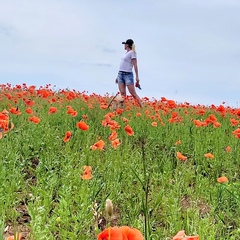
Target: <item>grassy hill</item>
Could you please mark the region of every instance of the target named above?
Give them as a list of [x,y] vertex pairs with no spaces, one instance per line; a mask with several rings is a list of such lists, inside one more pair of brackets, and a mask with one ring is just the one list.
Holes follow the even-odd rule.
[[[0,190],[0,218],[1,240],[17,231],[22,233],[23,239],[47,240],[64,239],[93,240],[103,230],[109,226],[129,226],[139,229],[146,239],[171,239],[179,230],[185,230],[187,235],[199,235],[201,239],[240,239],[240,196],[239,192],[240,162],[240,109],[234,109],[225,105],[215,106],[192,105],[188,103],[178,103],[163,97],[159,100],[143,98],[143,108],[139,108],[129,96],[125,101],[125,108],[112,111],[108,105],[113,96],[93,94],[66,89],[54,92],[49,85],[38,89],[34,86],[18,85],[14,86],[1,84],[0,93]],[[110,219],[105,210],[105,201],[111,199],[114,211]]]

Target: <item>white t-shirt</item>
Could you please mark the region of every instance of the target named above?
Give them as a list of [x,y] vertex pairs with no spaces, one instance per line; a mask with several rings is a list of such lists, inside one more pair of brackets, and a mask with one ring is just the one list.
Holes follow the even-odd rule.
[[134,53],[131,49],[130,51],[126,52],[122,58],[121,61],[119,71],[130,72],[132,72],[133,65],[132,63],[132,59],[136,59],[137,58],[136,53]]

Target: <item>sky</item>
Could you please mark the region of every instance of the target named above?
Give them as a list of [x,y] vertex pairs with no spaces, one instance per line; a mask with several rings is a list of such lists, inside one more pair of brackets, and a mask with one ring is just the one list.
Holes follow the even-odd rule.
[[140,82],[142,90],[136,89],[139,96],[159,100],[163,97],[174,100],[179,103],[189,102],[190,104],[221,105],[224,101],[227,106],[240,108],[240,30],[240,0],[234,0],[117,0],[0,0],[0,84],[9,83],[13,85],[25,83],[29,85],[44,86],[50,83],[54,89],[67,89],[103,95],[107,93],[114,95],[118,92],[118,87],[115,83],[121,59],[125,52],[122,42],[130,38],[134,40],[136,47]]

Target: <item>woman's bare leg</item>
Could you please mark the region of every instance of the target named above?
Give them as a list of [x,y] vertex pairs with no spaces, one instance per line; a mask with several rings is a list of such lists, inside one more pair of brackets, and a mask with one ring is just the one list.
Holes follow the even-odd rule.
[[127,86],[130,93],[135,100],[136,100],[140,107],[142,107],[142,105],[140,97],[137,95],[134,85],[129,85]]
[[124,84],[118,84],[119,89],[120,93],[123,97],[126,97],[126,85]]

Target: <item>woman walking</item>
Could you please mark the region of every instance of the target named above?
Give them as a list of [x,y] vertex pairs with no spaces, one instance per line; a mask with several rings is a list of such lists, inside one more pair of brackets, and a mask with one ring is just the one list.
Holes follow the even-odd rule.
[[131,39],[126,40],[128,41],[123,42],[126,53],[124,55],[121,60],[120,66],[117,78],[116,79],[116,83],[118,83],[119,90],[122,96],[126,97],[126,88],[127,86],[128,90],[132,96],[137,102],[140,107],[142,107],[141,100],[139,96],[137,95],[134,84],[134,79],[132,69],[134,67],[136,78],[136,86],[140,88],[139,81],[137,61],[137,57],[136,54],[134,41]]

